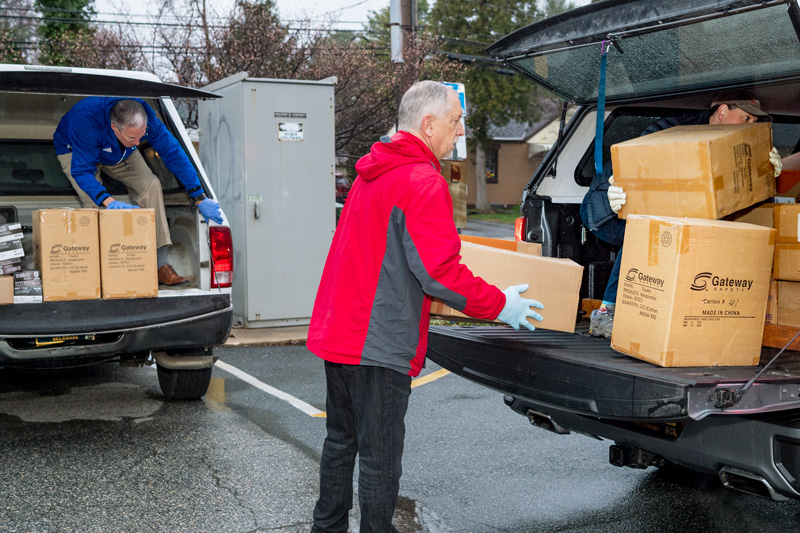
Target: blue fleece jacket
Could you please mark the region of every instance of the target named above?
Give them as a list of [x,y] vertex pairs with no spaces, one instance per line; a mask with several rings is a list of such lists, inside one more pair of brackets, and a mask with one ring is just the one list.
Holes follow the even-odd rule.
[[[115,165],[127,159],[138,147],[126,148],[122,146],[111,128],[110,111],[114,104],[123,98],[95,97],[88,97],[75,104],[62,118],[53,136],[57,156],[72,151],[71,173],[77,184],[99,206],[110,195],[102,185],[94,178],[98,165]],[[132,99],[141,103],[146,111],[148,123],[145,136],[140,140],[149,142],[155,149],[168,168],[177,178],[193,198],[204,192],[193,166],[180,144],[157,117],[153,109],[145,102],[139,99]]]

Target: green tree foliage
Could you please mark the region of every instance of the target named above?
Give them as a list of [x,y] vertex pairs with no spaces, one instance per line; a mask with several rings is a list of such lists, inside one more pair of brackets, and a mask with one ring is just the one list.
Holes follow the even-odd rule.
[[44,19],[37,29],[42,41],[39,56],[39,63],[49,65],[67,65],[72,66],[75,61],[68,49],[89,47],[94,33],[89,24],[95,13],[93,6],[94,0],[35,0],[34,6]]
[[492,211],[486,196],[485,175],[485,150],[492,144],[489,125],[503,126],[513,119],[523,123],[534,121],[540,117],[539,99],[550,95],[522,76],[518,75],[487,57],[484,51],[486,47],[513,31],[574,6],[565,0],[546,0],[542,3],[532,0],[437,0],[428,17],[430,31],[440,36],[443,41],[443,49],[454,57],[470,64],[457,80],[465,85],[468,108],[467,123],[470,136],[474,139],[473,147],[476,151],[477,193],[476,207],[482,212]]
[[0,20],[0,62],[7,63],[24,63],[28,54],[30,40],[35,33],[35,29],[31,20],[34,14],[33,9],[33,0],[4,0],[1,12],[7,15]]
[[487,127],[491,124],[502,126],[513,120],[524,122],[534,120],[539,117],[538,98],[546,95],[524,77],[510,73],[485,56],[484,49],[491,44],[509,33],[550,15],[573,7],[571,3],[564,0],[547,0],[541,8],[536,0],[494,0],[490,3],[483,0],[437,0],[429,16],[430,30],[444,40],[443,49],[461,57],[470,64],[457,81],[464,83],[469,104],[468,121],[472,137],[485,148],[492,143]]

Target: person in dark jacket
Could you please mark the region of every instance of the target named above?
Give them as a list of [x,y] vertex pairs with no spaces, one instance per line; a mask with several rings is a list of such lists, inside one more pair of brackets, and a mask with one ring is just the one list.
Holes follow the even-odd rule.
[[[53,136],[56,153],[63,171],[78,194],[84,207],[104,207],[108,209],[154,208],[156,220],[157,262],[159,283],[165,285],[187,284],[189,280],[179,275],[169,263],[167,249],[171,242],[160,181],[152,172],[137,148],[141,142],[148,141],[183,186],[206,220],[222,223],[223,219],[218,203],[207,198],[195,170],[182,147],[157,117],[153,109],[143,100],[100,97],[88,97],[75,104],[62,118]],[[127,186],[138,206],[115,200],[102,184],[100,177],[102,171]]]
[[327,258],[312,313],[307,348],[325,361],[327,428],[320,465],[320,496],[313,513],[313,532],[346,532],[352,503],[355,459],[359,455],[359,497],[362,533],[396,531],[391,522],[398,494],[405,431],[404,420],[410,394],[411,377],[419,374],[425,359],[432,296],[466,314],[477,318],[498,319],[516,328],[535,329],[526,318],[543,319],[530,307],[541,308],[541,303],[520,297],[528,285],[512,286],[503,291],[475,276],[460,261],[460,241],[455,225],[448,185],[440,173],[440,159],[451,153],[459,136],[464,135],[461,106],[456,92],[443,84],[425,80],[412,86],[403,96],[399,110],[398,133],[383,137],[355,164],[358,175],[350,191]]
[[[584,226],[601,240],[619,247],[600,308],[590,314],[590,335],[601,337],[610,338],[613,330],[613,324],[625,227],[625,220],[618,218],[617,214],[626,200],[626,196],[621,187],[615,186],[609,165],[604,165],[605,173],[595,176],[580,208],[580,215]],[[648,126],[640,135],[645,135],[680,125],[721,124],[744,124],[764,120],[771,121],[771,117],[761,109],[760,101],[747,91],[736,91],[715,95],[708,110],[697,113],[665,117]],[[775,168],[775,177],[780,173],[781,159],[774,147],[770,153],[770,160]]]

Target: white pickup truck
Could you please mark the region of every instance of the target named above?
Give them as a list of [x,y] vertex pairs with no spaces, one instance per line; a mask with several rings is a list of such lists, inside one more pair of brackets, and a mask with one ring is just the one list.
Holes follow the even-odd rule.
[[[206,393],[215,359],[212,349],[224,343],[230,332],[232,318],[231,289],[233,270],[233,253],[230,227],[226,224],[206,224],[184,190],[150,145],[144,144],[139,150],[162,184],[173,246],[169,250],[169,261],[191,283],[177,287],[161,287],[156,298],[22,303],[0,306],[0,368],[32,370],[62,368],[108,362],[132,365],[156,364],[161,390],[168,399],[197,399]],[[207,197],[216,198],[171,98],[215,98],[215,94],[162,83],[157,77],[147,73],[76,68],[0,65],[0,222],[19,222],[23,228],[24,268],[34,269],[31,212],[42,208],[81,207],[79,199],[62,171],[55,154],[52,136],[62,116],[78,101],[88,96],[136,97],[145,100],[183,147],[196,170]],[[104,183],[115,198],[130,202],[127,190],[122,184],[104,176]]]

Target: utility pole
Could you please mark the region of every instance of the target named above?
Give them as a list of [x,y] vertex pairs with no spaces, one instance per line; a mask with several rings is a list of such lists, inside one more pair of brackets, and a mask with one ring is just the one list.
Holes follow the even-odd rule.
[[404,44],[407,36],[414,33],[417,25],[417,0],[390,0],[390,26],[391,48],[391,58],[394,63],[404,63]]

